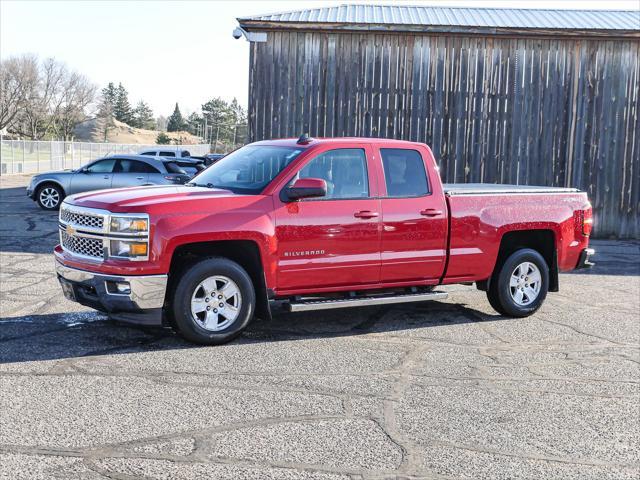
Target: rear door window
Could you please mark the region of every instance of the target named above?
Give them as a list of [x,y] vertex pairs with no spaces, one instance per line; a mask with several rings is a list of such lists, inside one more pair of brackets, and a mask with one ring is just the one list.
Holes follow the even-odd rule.
[[144,162],[135,160],[127,159],[120,159],[118,165],[115,170],[116,172],[127,173],[159,173],[159,171],[150,165]]
[[384,171],[387,192],[387,196],[399,198],[406,197],[417,197],[424,196],[430,193],[424,162],[422,156],[418,151],[409,149],[380,149]]
[[159,154],[160,156],[169,157],[176,157],[175,152],[171,151],[160,151]]

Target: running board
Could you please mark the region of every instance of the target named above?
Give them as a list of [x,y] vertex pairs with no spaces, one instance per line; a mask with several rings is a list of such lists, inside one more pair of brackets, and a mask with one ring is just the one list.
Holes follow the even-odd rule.
[[376,305],[381,305],[396,304],[446,299],[449,295],[445,292],[430,292],[426,293],[386,296],[339,299],[334,299],[315,301],[301,301],[294,303],[290,303],[283,305],[291,312],[298,312],[333,309],[353,307],[360,307]]

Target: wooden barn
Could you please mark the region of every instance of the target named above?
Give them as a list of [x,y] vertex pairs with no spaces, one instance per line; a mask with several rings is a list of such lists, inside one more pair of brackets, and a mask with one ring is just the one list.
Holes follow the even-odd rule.
[[320,137],[353,136],[397,138],[429,143],[440,165],[443,181],[530,184],[580,187],[588,192],[594,207],[596,237],[640,238],[640,124],[639,117],[640,63],[640,11],[607,11],[457,8],[405,6],[347,5],[295,11],[237,19],[251,41],[250,54],[249,114],[249,140],[297,136],[304,132]]

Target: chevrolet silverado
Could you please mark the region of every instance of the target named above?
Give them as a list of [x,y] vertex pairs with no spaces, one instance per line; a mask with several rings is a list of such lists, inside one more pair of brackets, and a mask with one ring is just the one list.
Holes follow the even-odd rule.
[[592,210],[586,194],[575,189],[483,184],[442,184],[434,156],[427,145],[405,141],[364,138],[314,139],[305,135],[299,138],[256,142],[236,150],[183,185],[137,187],[76,194],[65,198],[59,213],[60,244],[54,250],[57,275],[67,298],[104,312],[114,319],[148,325],[170,325],[189,341],[205,344],[220,344],[238,336],[254,317],[270,318],[272,302],[276,301],[292,312],[444,299],[448,293],[436,289],[438,285],[474,283],[485,292],[492,307],[503,316],[526,317],[540,308],[548,292],[559,291],[559,272],[592,266],[588,245],[592,224]]

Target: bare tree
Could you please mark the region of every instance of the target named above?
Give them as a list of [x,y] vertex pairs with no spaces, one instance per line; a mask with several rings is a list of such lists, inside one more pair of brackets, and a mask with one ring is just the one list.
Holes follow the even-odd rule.
[[96,87],[83,75],[74,72],[68,75],[63,85],[61,97],[61,102],[59,105],[54,126],[57,136],[67,140],[71,139],[75,126],[86,118],[86,109],[94,102],[96,94]]
[[32,96],[37,87],[38,79],[38,64],[37,57],[26,53],[25,55],[10,57],[0,63],[0,130],[11,127],[14,123],[19,113],[25,106],[29,97]]
[[36,80],[32,82],[12,122],[10,130],[38,141],[46,136],[68,138],[72,135],[74,127],[86,117],[85,110],[95,99],[95,88],[86,77],[78,73],[70,71],[65,64],[52,58],[46,59],[38,66],[36,57],[30,57],[36,64]]
[[54,123],[56,119],[56,115],[62,101],[61,98],[63,94],[65,80],[69,73],[65,65],[50,58],[44,61],[39,69],[39,76],[36,89],[31,92],[19,117],[16,128],[19,133],[35,140],[40,140],[48,133],[52,133]]

